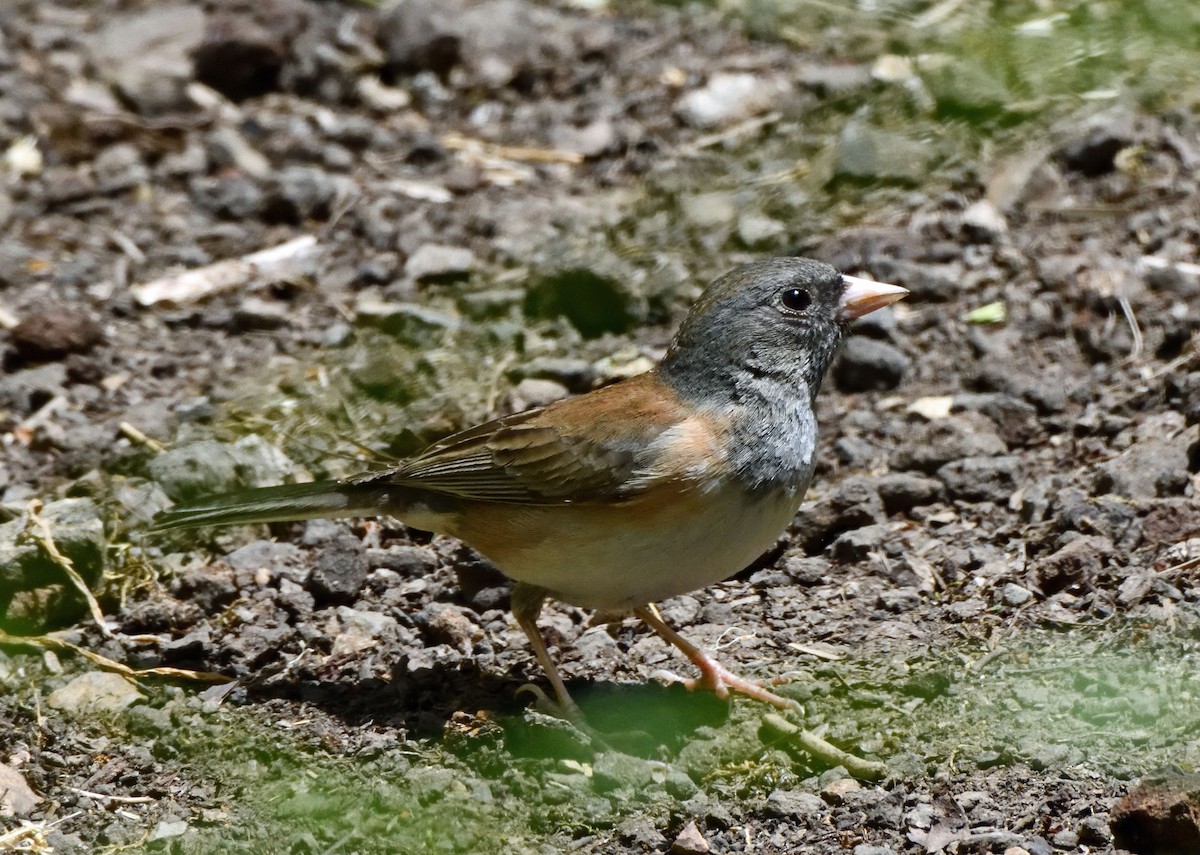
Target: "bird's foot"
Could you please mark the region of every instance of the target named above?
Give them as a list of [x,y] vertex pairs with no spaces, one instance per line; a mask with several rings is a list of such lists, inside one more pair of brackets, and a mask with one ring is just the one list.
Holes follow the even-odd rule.
[[568,696],[555,701],[539,686],[533,683],[525,683],[516,690],[517,695],[525,693],[534,697],[534,707],[543,714],[564,720],[576,725],[584,723],[583,713],[576,703]]
[[[694,661],[701,673],[700,678],[685,678],[664,669],[657,670],[651,676],[657,679],[662,679],[669,683],[680,683],[691,692],[698,689],[712,691],[718,698],[726,699],[732,692],[770,704],[781,710],[791,710],[803,712],[803,708],[797,701],[783,697],[765,688],[761,681],[745,679],[730,671],[711,657],[705,656],[702,660]],[[784,681],[773,680],[773,685]]]

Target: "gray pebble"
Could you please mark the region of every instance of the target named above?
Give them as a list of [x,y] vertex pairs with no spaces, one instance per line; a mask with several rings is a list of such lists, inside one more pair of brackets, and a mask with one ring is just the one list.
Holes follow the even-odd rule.
[[951,498],[969,501],[990,501],[1005,504],[1016,488],[1021,461],[1015,456],[999,456],[995,457],[970,457],[948,463],[937,470],[937,477],[944,483]]
[[1011,607],[1018,607],[1024,605],[1029,602],[1034,598],[1034,594],[1026,588],[1011,582],[1005,585],[1002,591],[1002,599],[1005,604]]
[[906,472],[899,472],[886,475],[876,480],[876,487],[887,513],[904,513],[914,508],[932,504],[940,500],[943,490],[942,484],[938,480]]
[[340,534],[329,540],[321,547],[314,564],[306,586],[319,603],[350,603],[361,589],[370,570],[361,541],[347,530],[342,529]]
[[803,821],[813,824],[819,822],[829,809],[822,797],[806,791],[776,789],[769,794],[763,806],[766,815],[782,818]]
[[322,220],[329,218],[338,190],[337,183],[333,176],[321,169],[307,166],[290,166],[273,177],[265,203],[264,217],[272,221],[299,224],[311,219]]
[[833,559],[843,562],[855,562],[865,560],[874,552],[883,550],[893,536],[891,526],[885,522],[861,527],[843,533],[834,540],[831,551]]
[[930,150],[927,146],[892,131],[872,126],[855,118],[845,128],[837,141],[835,153],[834,177],[859,181],[878,181],[908,184],[918,183],[925,175],[931,162]]
[[850,338],[833,370],[833,377],[839,388],[848,392],[877,391],[890,390],[899,385],[909,370],[909,360],[899,349],[885,342],[860,336]]
[[963,413],[932,421],[920,426],[909,432],[903,446],[894,453],[892,461],[894,468],[902,470],[919,470],[929,473],[934,472],[947,463],[965,458],[975,458],[1005,454],[1008,449],[990,421],[979,414]]
[[474,253],[468,248],[434,244],[423,244],[410,255],[405,265],[405,274],[416,281],[449,281],[467,278],[477,265]]

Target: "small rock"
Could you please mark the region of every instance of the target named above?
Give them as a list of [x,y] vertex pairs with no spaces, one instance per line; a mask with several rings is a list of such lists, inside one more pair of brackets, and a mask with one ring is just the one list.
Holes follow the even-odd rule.
[[1001,597],[1003,602],[1010,607],[1019,607],[1029,602],[1034,598],[1034,594],[1026,588],[1011,582],[1004,586]]
[[[738,241],[746,248],[752,250],[760,250],[774,246],[787,235],[787,226],[782,222],[763,214],[751,211],[742,212],[737,218],[736,231]],[[871,317],[880,313],[876,311]]]
[[906,472],[899,472],[886,475],[876,480],[875,485],[887,513],[905,513],[915,508],[935,503],[940,500],[943,492],[942,484],[938,480]]
[[594,385],[597,379],[597,372],[593,364],[586,359],[563,357],[536,357],[513,370],[517,378],[526,377],[551,380],[560,383],[574,393],[588,392]]
[[[101,570],[107,543],[99,508],[88,498],[71,498],[46,503],[39,512],[39,516],[46,524],[58,550],[71,561],[76,571],[89,583],[95,581]],[[62,583],[64,579],[61,567],[47,556],[44,549],[25,534],[29,523],[24,517],[0,524],[0,601],[7,593]]]
[[465,9],[460,0],[402,0],[389,4],[380,14],[377,37],[391,65],[398,72],[429,71],[444,77],[460,61],[462,46],[461,32],[458,22]]
[[[1185,423],[1182,414],[1169,411],[1149,418],[1131,430],[1133,442],[1123,453],[1099,465],[1093,486],[1097,493],[1109,493],[1128,498],[1152,498],[1159,496],[1179,495],[1188,480],[1189,448],[1194,441],[1194,432],[1183,430]],[[1124,432],[1117,440],[1127,438]]]
[[160,159],[156,168],[157,174],[171,178],[186,178],[199,175],[207,171],[209,166],[205,149],[198,140],[192,140],[180,151],[169,153]]
[[1106,537],[1088,535],[1076,538],[1051,555],[1039,559],[1032,564],[1031,571],[1032,578],[1044,594],[1051,595],[1077,583],[1092,582],[1097,578],[1114,554],[1113,545]]
[[114,500],[120,511],[120,516],[124,524],[131,529],[148,525],[156,514],[169,508],[171,503],[165,492],[154,482],[135,478],[119,479],[114,478],[111,483],[110,499]]
[[837,62],[835,63],[805,63],[800,66],[798,78],[802,86],[820,96],[843,95],[871,84],[872,70],[868,65]]
[[355,609],[345,606],[339,606],[336,611],[339,630],[333,642],[330,656],[335,658],[354,655],[370,649],[379,644],[380,640],[387,640],[394,636],[398,625],[396,619],[387,614]]
[[912,611],[919,607],[923,601],[920,591],[911,587],[902,587],[897,589],[885,590],[879,594],[875,602],[875,607],[894,614],[901,614]]
[[26,362],[56,360],[72,353],[87,353],[104,339],[103,329],[97,321],[83,312],[68,308],[58,308],[51,310],[45,310],[26,315],[10,332],[10,339],[19,356]]
[[555,148],[564,151],[573,152],[590,159],[599,157],[617,146],[619,142],[616,126],[610,120],[602,118],[580,127],[569,125],[559,125],[552,134],[552,142]]
[[980,117],[993,115],[1008,106],[1014,99],[1004,85],[975,62],[955,59],[933,68],[921,67],[923,80],[936,101],[940,112]]
[[903,353],[888,343],[864,337],[855,336],[850,338],[833,370],[834,379],[840,389],[847,392],[882,391],[893,389],[900,384],[909,368],[909,361]]
[[91,170],[81,165],[77,167],[51,167],[46,170],[43,181],[43,198],[54,205],[76,202],[96,195],[97,190]]
[[853,855],[896,855],[895,849],[887,846],[866,844],[857,844],[853,850]]
[[858,781],[852,778],[844,777],[832,781],[822,787],[821,796],[826,802],[832,805],[838,805],[844,802],[848,794],[860,791],[863,787]]
[[173,4],[167,3],[108,18],[104,26],[90,41],[91,55],[103,77],[143,116],[156,116],[175,111],[184,111],[192,108],[185,89],[192,79],[192,68],[187,55],[199,42],[205,26],[205,14],[200,7],[185,3]]
[[518,412],[537,407],[541,407],[566,397],[570,394],[566,387],[552,380],[526,378],[519,382],[515,388],[507,395],[508,410]]
[[367,72],[356,81],[354,92],[366,106],[379,113],[388,114],[396,114],[409,106],[412,101],[412,94],[407,89],[386,85],[375,75]]
[[[647,851],[660,851],[666,844],[666,839],[656,827],[653,821],[647,817],[632,817],[623,821],[617,826],[616,831],[622,841],[642,848]],[[607,751],[600,756],[608,756]]]
[[881,258],[872,262],[871,271],[879,280],[903,286],[911,292],[911,301],[918,303],[949,301],[955,299],[964,291],[964,271],[960,263],[915,262],[901,259]]
[[821,584],[825,581],[832,568],[831,564],[824,558],[798,555],[786,555],[782,563],[782,571],[790,580],[803,587],[810,587]]
[[[1028,754],[1028,761],[1033,768],[1038,771],[1044,771],[1050,769],[1062,769],[1082,760],[1082,755],[1079,750],[1071,746],[1058,744],[1037,744]],[[1036,706],[1041,707],[1046,707],[1046,702],[1040,698]],[[1033,708],[1030,704],[1028,708]]]
[[130,144],[121,143],[109,146],[99,153],[93,161],[93,168],[99,191],[107,194],[125,191],[147,182],[150,178],[150,174],[137,148]]
[[1040,437],[1042,432],[1036,407],[1012,395],[998,393],[967,393],[956,395],[952,398],[952,412],[978,412],[988,417],[997,427],[1000,436],[1009,447],[1027,445]]
[[861,476],[849,476],[840,482],[832,495],[815,503],[805,505],[803,511],[797,518],[796,539],[809,554],[820,553],[839,533],[881,522],[885,519],[882,502],[871,480]]
[[403,342],[417,348],[426,348],[438,344],[447,333],[459,330],[462,326],[462,321],[458,316],[437,310],[418,303],[396,302],[385,302],[365,297],[358,301],[355,307],[356,319],[360,324],[377,328]]
[[1068,829],[1063,829],[1053,834],[1051,841],[1052,845],[1059,849],[1074,849],[1079,843],[1079,836],[1075,831]]
[[[301,584],[305,583],[310,572],[305,559],[306,553],[294,544],[272,540],[256,540],[225,555],[224,560],[239,577],[252,578],[265,570],[271,575]],[[210,587],[202,578],[208,571],[202,571],[201,578],[193,578],[191,574],[180,571],[181,593],[192,599],[199,596],[201,604],[210,598],[200,595]],[[221,599],[224,594],[218,594],[216,598]]]
[[234,220],[252,219],[258,215],[264,203],[265,195],[262,189],[251,179],[238,175],[225,175],[217,177],[199,177],[190,182],[189,189],[192,197],[198,207],[218,217]]
[[710,852],[709,843],[697,827],[696,823],[693,819],[687,823],[672,843],[670,851],[673,855],[705,855]]
[[1124,797],[1114,806],[1110,814],[1110,826],[1115,847],[1139,853],[1166,852],[1200,852],[1200,777],[1195,774],[1145,781]]
[[712,129],[727,126],[775,108],[790,92],[790,86],[784,81],[743,72],[739,73],[715,73],[704,86],[683,95],[676,104],[676,111],[686,123],[695,128]]
[[250,8],[252,15],[238,9],[219,9],[209,20],[201,41],[192,52],[195,78],[233,100],[238,101],[268,93],[276,89],[293,40],[303,25],[305,16],[301,5],[280,0],[259,0]]
[[286,481],[296,471],[293,463],[280,451],[259,437],[254,435],[241,438],[231,445],[210,440],[202,441],[174,448],[157,456],[148,465],[149,472],[171,498],[177,502],[208,495],[229,492],[236,488],[266,486]]
[[[15,769],[10,766],[0,763],[0,817],[10,817],[26,815],[32,812],[42,800],[29,786],[22,775]],[[703,851],[708,852],[707,846]]]
[[649,786],[656,780],[662,780],[663,764],[620,752],[606,752],[596,756],[592,764],[593,772],[592,783],[597,792],[603,793],[625,788],[641,790]]
[[300,224],[308,220],[326,220],[330,215],[339,190],[335,177],[320,168],[301,166],[289,166],[274,177],[267,193],[262,216],[269,221]]
[[1193,538],[1200,537],[1200,504],[1192,498],[1153,500],[1148,511],[1142,521],[1142,538],[1147,543],[1165,546],[1183,543]]
[[387,569],[404,577],[416,577],[432,571],[438,564],[437,552],[427,547],[395,545],[385,549],[367,549],[367,555],[370,567]]
[[814,793],[803,791],[776,789],[769,794],[764,805],[764,812],[771,816],[787,819],[804,821],[809,824],[816,824],[828,813],[828,807],[824,800]]
[[267,180],[272,174],[272,167],[269,159],[257,149],[234,127],[222,126],[211,131],[205,139],[206,154],[214,168],[231,167],[254,179]]
[[559,13],[516,0],[487,0],[470,4],[455,0],[404,0],[390,4],[381,14],[377,37],[388,58],[389,69],[401,73],[428,71],[444,79],[455,66],[463,65],[485,86],[495,88],[508,86],[518,78],[539,75],[550,62],[571,60],[560,56],[565,27]]
[[1133,115],[1123,107],[1091,117],[1074,130],[1072,139],[1060,147],[1055,153],[1056,158],[1069,169],[1091,176],[1099,176],[1114,170],[1116,155],[1134,141]]
[[50,693],[46,700],[49,706],[71,715],[91,715],[99,713],[114,713],[122,711],[140,700],[144,697],[134,684],[119,674],[96,671],[82,674]]
[[874,127],[856,118],[846,126],[838,140],[835,155],[834,178],[854,181],[917,184],[924,178],[932,161],[927,145],[909,139],[894,132]]
[[876,339],[888,340],[896,338],[898,327],[895,310],[889,307],[871,312],[865,316],[856,320],[854,324],[854,335],[865,336]]
[[839,562],[851,563],[865,560],[874,552],[883,550],[885,545],[893,538],[893,532],[890,524],[884,523],[860,527],[843,533],[834,540],[831,549],[833,558]]
[[158,821],[146,842],[151,842],[183,836],[190,829],[187,821],[170,817],[166,817]]
[[1078,829],[1078,842],[1088,846],[1108,846],[1111,842],[1111,836],[1106,822],[1102,817],[1094,815],[1084,818],[1080,823]]
[[733,194],[726,191],[712,191],[687,195],[680,199],[680,211],[683,217],[691,226],[702,231],[707,231],[730,226],[737,217],[737,205]]
[[480,628],[457,607],[450,604],[435,602],[426,607],[425,612],[428,627],[431,637],[435,642],[448,644],[465,655],[470,655],[474,641],[481,636]]
[[970,457],[949,462],[937,470],[937,477],[945,484],[949,497],[966,501],[991,501],[999,504],[1006,503],[1017,487],[1017,480],[1020,469],[1020,459],[1015,456],[999,456],[995,457]]
[[900,470],[918,470],[931,473],[948,463],[956,460],[1005,454],[1009,450],[989,420],[977,414],[964,413],[926,423],[910,432],[906,442],[893,456],[893,467]]
[[339,533],[321,547],[307,582],[307,588],[319,602],[347,603],[353,600],[361,589],[370,570],[362,542],[346,529],[339,527]]
[[875,468],[884,458],[884,453],[880,448],[871,442],[861,437],[848,435],[839,437],[834,443],[834,451],[838,460],[846,469],[855,470],[867,470]]
[[467,278],[476,266],[476,260],[473,252],[466,248],[435,244],[423,244],[412,253],[405,264],[405,274],[417,281],[453,281]]
[[1048,841],[1041,837],[1034,837],[1024,845],[1030,855],[1052,855],[1053,851],[1053,847]]
[[970,238],[984,242],[993,242],[1008,232],[1008,224],[1003,214],[988,199],[982,199],[970,205],[961,215],[961,220],[964,232]]
[[290,310],[288,305],[278,300],[268,300],[248,295],[240,301],[234,311],[233,318],[234,326],[241,331],[256,331],[280,329],[286,326],[290,320]]

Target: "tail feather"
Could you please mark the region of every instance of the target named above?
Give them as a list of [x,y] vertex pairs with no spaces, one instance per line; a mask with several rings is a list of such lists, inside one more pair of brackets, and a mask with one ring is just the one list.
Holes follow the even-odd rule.
[[388,503],[388,494],[396,491],[370,484],[341,481],[323,481],[309,483],[257,488],[176,506],[158,514],[150,526],[150,531],[163,531],[168,529],[263,523],[354,516],[367,516],[379,513]]

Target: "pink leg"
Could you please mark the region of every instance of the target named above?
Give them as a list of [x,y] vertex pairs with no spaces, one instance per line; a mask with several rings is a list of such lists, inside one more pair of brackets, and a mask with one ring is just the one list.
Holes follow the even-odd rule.
[[780,709],[801,709],[796,701],[784,698],[764,688],[758,682],[744,679],[729,671],[704,650],[689,642],[657,616],[649,606],[635,609],[634,614],[642,620],[654,631],[684,654],[699,668],[702,676],[698,679],[683,680],[684,684],[690,691],[699,688],[711,690],[722,700],[732,691],[773,705]]
[[519,583],[514,585],[511,602],[514,616],[518,624],[525,633],[538,661],[545,672],[554,692],[561,710],[562,716],[572,721],[582,721],[582,713],[569,694],[553,661],[550,656],[536,622],[546,596],[545,590],[532,586]]

